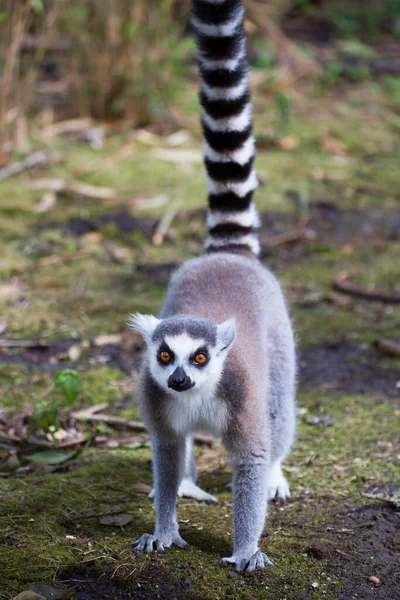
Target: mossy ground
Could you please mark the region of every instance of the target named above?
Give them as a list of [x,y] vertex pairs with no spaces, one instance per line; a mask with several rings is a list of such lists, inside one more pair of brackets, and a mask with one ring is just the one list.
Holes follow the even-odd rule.
[[[53,472],[41,468],[28,476],[0,478],[0,598],[10,600],[31,582],[54,583],[99,578],[134,598],[172,597],[168,587],[180,598],[209,600],[228,597],[285,599],[339,598],[343,582],[337,562],[345,556],[354,566],[353,580],[362,584],[369,574],[379,576],[382,566],[377,555],[372,561],[357,550],[357,533],[336,516],[368,502],[360,494],[373,482],[400,481],[398,438],[399,410],[394,399],[380,393],[357,395],[322,387],[310,389],[303,380],[299,394],[300,417],[297,443],[285,466],[293,497],[284,509],[272,506],[262,544],[276,567],[249,576],[238,575],[219,567],[219,558],[230,553],[232,539],[230,494],[224,489],[231,470],[220,447],[199,451],[200,484],[217,495],[220,505],[211,508],[185,499],[178,502],[182,534],[193,547],[190,553],[174,549],[161,556],[143,556],[131,553],[130,541],[153,528],[154,506],[134,485],[139,482],[151,485],[149,448],[88,449],[64,468]],[[129,158],[90,177],[78,174],[117,151],[128,141],[122,136],[111,137],[100,152],[79,143],[58,141],[53,148],[61,154],[62,162],[45,170],[9,179],[0,185],[0,303],[6,338],[46,337],[52,345],[63,339],[80,341],[124,330],[128,313],[135,311],[157,312],[166,286],[158,276],[145,273],[136,266],[181,262],[201,252],[205,189],[202,162],[187,162],[184,151],[201,147],[196,114],[188,117],[194,124],[188,141],[179,148],[183,159],[160,160],[154,148],[136,141]],[[400,180],[399,109],[388,96],[384,83],[367,81],[326,92],[305,87],[292,97],[289,134],[295,141],[292,151],[274,146],[259,152],[257,166],[263,184],[256,197],[260,212],[279,225],[273,236],[294,227],[297,214],[287,194],[294,190],[304,195],[311,218],[313,206],[326,205],[345,217],[338,231],[326,231],[323,215],[310,221],[311,239],[266,249],[265,262],[276,270],[288,295],[300,348],[346,342],[371,346],[376,339],[394,336],[400,315],[395,305],[348,299],[331,291],[331,281],[344,272],[356,283],[399,292],[400,248],[399,196]],[[69,364],[68,359],[33,358],[28,350],[3,350],[0,385],[5,418],[28,406],[48,387],[54,370]],[[79,401],[82,406],[107,401],[114,403],[113,412],[132,418],[135,386],[105,349],[102,360],[93,360],[92,345],[76,360],[82,387]],[[73,217],[90,220],[123,209],[136,218],[156,221],[171,206],[181,207],[161,247],[154,245],[143,227],[124,232],[117,224],[98,227],[98,231],[79,236],[69,234],[67,224]],[[59,197],[55,206],[43,214],[36,211],[40,195],[27,185],[40,176],[72,178],[118,190],[117,201],[86,200],[69,194]],[[256,130],[268,134],[276,116],[267,91],[260,88],[255,97]],[[134,519],[125,527],[100,525],[98,514],[130,512]],[[137,199],[150,198],[167,195],[166,205],[149,209],[136,207]],[[337,421],[329,427],[307,424],[305,416],[327,414]],[[135,376],[138,366],[137,340],[127,346],[132,355],[127,362]],[[318,559],[308,549],[321,540],[333,550]],[[189,86],[181,100],[183,106],[193,105],[195,89]],[[374,357],[383,367],[399,368],[398,360]],[[265,241],[272,236],[267,224],[260,233]],[[52,265],[41,259],[55,256],[64,260]],[[351,211],[359,211],[348,226],[346,220]]]

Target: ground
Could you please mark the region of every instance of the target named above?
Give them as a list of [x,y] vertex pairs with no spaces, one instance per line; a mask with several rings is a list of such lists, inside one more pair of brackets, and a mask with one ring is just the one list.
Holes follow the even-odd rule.
[[[398,303],[353,298],[331,288],[333,280],[350,281],[366,290],[381,289],[398,297],[400,276],[400,160],[398,99],[386,79],[337,82],[333,86],[293,83],[289,89],[290,119],[282,133],[272,130],[277,117],[269,81],[254,71],[256,133],[259,143],[257,167],[261,183],[256,200],[262,216],[263,262],[276,272],[285,289],[297,336],[299,353],[298,438],[284,469],[293,494],[286,507],[272,505],[261,545],[276,566],[247,576],[219,566],[220,557],[229,554],[232,542],[231,495],[224,485],[230,480],[230,466],[220,445],[197,447],[201,486],[217,496],[220,504],[211,507],[181,498],[178,506],[182,535],[192,545],[189,552],[173,548],[163,555],[142,556],[131,552],[130,542],[154,526],[154,507],[145,495],[151,485],[151,455],[146,434],[99,425],[96,439],[71,460],[55,467],[26,466],[0,471],[0,599],[9,600],[33,583],[73,589],[77,600],[178,598],[193,600],[270,598],[276,600],[397,598],[400,584],[400,514],[395,507],[400,481],[399,415],[400,359],[382,354],[376,343],[383,339],[399,337],[400,315]],[[72,366],[80,372],[81,389],[75,408],[108,402],[107,414],[136,419],[136,379],[141,353],[141,340],[126,329],[127,316],[132,311],[158,312],[169,276],[179,263],[202,252],[205,193],[194,85],[190,84],[179,99],[187,133],[173,149],[166,138],[112,134],[99,151],[77,140],[51,139],[51,151],[60,157],[52,166],[5,180],[0,185],[0,300],[1,304],[0,385],[2,400],[0,423],[6,431],[21,414],[29,415],[36,398],[46,392],[56,370]],[[62,177],[117,190],[114,200],[89,199],[70,192],[58,193],[55,203],[44,204],[43,195],[29,186],[37,179]],[[173,207],[177,211],[161,245],[152,239],[162,216]],[[108,168],[102,161],[130,143],[130,155]],[[10,441],[1,438],[0,458],[10,452]],[[103,514],[119,515],[115,524],[100,523]],[[12,347],[3,340],[24,340],[24,347]],[[121,526],[121,514],[134,518]],[[287,242],[279,236],[297,231]],[[298,236],[299,223],[306,224]]]

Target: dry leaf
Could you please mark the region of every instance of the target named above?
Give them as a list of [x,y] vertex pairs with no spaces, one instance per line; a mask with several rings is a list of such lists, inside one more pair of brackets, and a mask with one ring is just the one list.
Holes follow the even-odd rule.
[[354,251],[354,249],[352,245],[350,244],[345,244],[339,247],[339,252],[344,255],[349,255],[353,253]]
[[0,298],[5,298],[19,293],[27,288],[26,284],[21,283],[21,281],[17,279],[13,279],[11,282],[0,285]]
[[24,591],[14,598],[14,600],[47,600],[45,596],[40,595],[32,591]]
[[339,156],[343,156],[347,154],[347,146],[340,140],[328,134],[322,137],[320,141],[320,145],[322,150],[328,153],[333,154]]
[[69,360],[74,361],[78,360],[80,357],[83,349],[81,344],[74,344],[68,349],[67,353]]
[[169,135],[164,138],[165,144],[171,147],[173,147],[181,145],[185,143],[190,140],[190,135],[188,131],[186,130],[181,130]]
[[56,195],[54,191],[47,191],[42,197],[40,201],[40,202],[35,205],[35,211],[39,213],[43,213],[47,212],[53,208],[55,206],[56,202]]
[[118,513],[114,514],[101,516],[99,520],[101,524],[108,525],[117,525],[121,527],[126,525],[133,520],[133,515],[126,513]]
[[198,150],[194,149],[183,149],[179,150],[177,149],[172,150],[170,149],[158,148],[152,152],[153,156],[161,160],[185,165],[192,164],[201,163],[203,159],[202,153]]
[[102,346],[110,344],[120,344],[122,340],[122,335],[120,334],[104,334],[106,335],[101,335],[94,338],[92,343],[96,346]]
[[282,149],[287,151],[296,149],[299,146],[300,142],[299,136],[291,135],[289,136],[285,136],[278,139],[277,142],[278,146]]
[[167,204],[169,200],[169,196],[165,194],[161,194],[152,198],[137,198],[132,201],[132,205],[137,208],[146,208],[144,209],[158,208]]
[[151,486],[141,482],[138,482],[132,486],[132,489],[140,493],[142,493],[146,494],[150,493],[152,489]]
[[90,542],[89,538],[78,538],[72,535],[67,535],[64,543],[68,546],[86,546]]
[[100,232],[92,231],[83,235],[80,239],[82,247],[86,249],[93,249],[98,247],[103,236]]

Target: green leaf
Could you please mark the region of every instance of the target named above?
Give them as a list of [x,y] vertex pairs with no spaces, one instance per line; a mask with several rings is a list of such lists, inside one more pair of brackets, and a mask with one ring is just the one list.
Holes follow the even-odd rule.
[[30,4],[32,9],[35,13],[42,13],[44,9],[43,0],[30,0]]
[[16,454],[12,454],[1,466],[0,468],[0,472],[5,473],[10,473],[18,469],[21,465],[19,460]]
[[77,396],[79,392],[79,383],[77,379],[71,378],[70,379],[66,381],[63,387],[63,391],[65,396],[65,398],[68,404],[72,404]]
[[8,13],[5,11],[1,11],[0,14],[0,23],[4,22],[8,17]]
[[58,465],[70,460],[77,455],[80,451],[74,451],[66,453],[60,451],[54,450],[45,450],[47,451],[38,452],[24,457],[31,462],[33,462],[44,465]]
[[73,403],[79,392],[79,387],[78,372],[74,370],[70,369],[65,370],[57,372],[54,379],[56,386],[62,388],[63,393],[66,401],[69,405]]
[[123,30],[123,34],[124,38],[128,40],[133,38],[136,33],[137,29],[137,25],[131,21],[129,21],[124,25]]
[[57,371],[54,377],[54,381],[56,386],[58,387],[62,387],[64,385],[65,381],[71,378],[79,379],[78,378],[79,374],[76,370],[70,369],[65,369],[63,370]]
[[75,7],[77,8],[72,8],[68,9],[63,12],[63,16],[67,19],[83,19],[87,17],[88,13],[88,9],[84,7]]

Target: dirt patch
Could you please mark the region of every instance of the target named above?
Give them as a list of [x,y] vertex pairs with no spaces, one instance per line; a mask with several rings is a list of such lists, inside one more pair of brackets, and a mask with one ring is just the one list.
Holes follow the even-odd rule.
[[195,579],[189,570],[184,573],[172,570],[162,559],[153,556],[150,562],[141,569],[135,568],[134,562],[126,566],[126,573],[111,578],[107,577],[103,571],[97,568],[80,566],[69,567],[60,573],[59,579],[64,584],[75,588],[76,600],[129,600],[133,598],[137,600],[180,600],[184,598],[188,600],[201,600],[201,597],[193,593],[190,589],[194,583]]
[[377,395],[388,397],[398,397],[400,391],[397,387],[400,377],[400,369],[382,365],[382,359],[374,349],[364,345],[354,345],[343,343],[312,346],[304,349],[300,349],[299,356],[300,380],[301,384],[305,389],[309,389],[318,387],[333,390],[343,391],[347,393]]
[[124,209],[119,209],[93,218],[81,217],[74,217],[65,222],[49,222],[43,223],[36,227],[38,230],[49,229],[62,229],[63,233],[76,237],[80,237],[88,233],[98,231],[103,227],[107,225],[113,225],[120,233],[129,234],[135,231],[139,231],[147,238],[151,238],[156,220],[146,216],[142,217],[135,217],[128,211]]
[[[41,341],[36,344],[33,340],[31,345],[22,349],[10,348],[4,348],[0,350],[0,362],[26,364],[32,367],[36,366],[48,371],[53,372],[61,368],[68,368],[87,363],[91,365],[100,364],[119,369],[129,375],[133,369],[138,370],[140,363],[142,348],[128,331],[121,335],[121,344],[105,344],[97,347],[93,342],[85,344],[80,340],[69,338],[62,339],[55,341]],[[71,361],[70,352],[73,345],[81,349],[78,360]]]
[[[299,350],[299,372],[301,385],[305,390],[317,388],[333,389],[351,394],[366,394],[387,397],[399,397],[400,368],[387,366],[387,361],[372,347],[362,344],[332,343],[316,345]],[[102,364],[129,374],[139,369],[142,353],[142,346],[128,333],[124,332],[121,336],[121,343],[97,346],[92,342],[83,350],[77,361],[70,361],[69,354],[71,347],[83,343],[79,340],[70,338],[47,342],[43,345],[32,342],[31,346],[22,349],[4,348],[0,351],[0,362],[10,362],[26,364],[39,367],[51,372],[60,369],[87,363],[91,365]]]
[[[339,559],[334,569],[336,575],[340,581],[337,593],[338,600],[365,600],[374,599],[395,600],[399,599],[400,579],[400,512],[381,504],[369,504],[358,507],[352,507],[338,514],[341,528],[348,528],[350,532],[349,541],[342,551],[348,556],[338,554]],[[374,581],[369,578],[374,576],[378,581]]]
[[[351,244],[358,247],[368,245],[372,242],[392,241],[400,239],[400,215],[395,215],[391,212],[379,210],[370,211],[366,213],[356,209],[350,209],[342,210],[333,204],[323,201],[311,202],[309,208],[309,217],[307,228],[313,231],[316,242],[343,244]],[[262,225],[260,233],[261,242],[264,241],[266,248],[270,238],[292,230],[296,228],[296,220],[294,215],[266,213],[262,215]],[[297,241],[289,245],[300,245]]]
[[147,277],[154,283],[161,285],[167,285],[173,272],[180,266],[177,262],[167,262],[169,263],[151,264],[141,264],[137,265],[136,269],[138,272],[143,274]]

